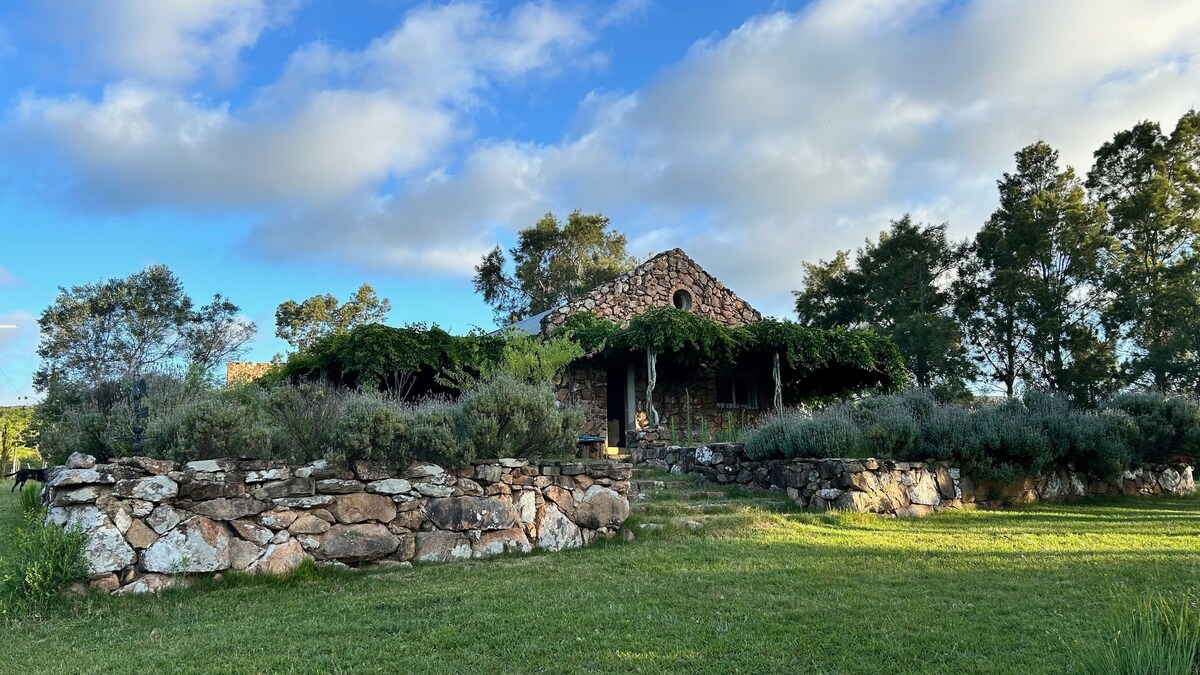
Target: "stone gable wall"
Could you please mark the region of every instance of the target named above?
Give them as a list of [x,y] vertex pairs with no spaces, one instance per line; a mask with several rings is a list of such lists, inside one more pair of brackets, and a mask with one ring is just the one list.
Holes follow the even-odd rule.
[[1124,473],[1118,480],[1106,481],[1069,469],[1051,470],[1010,483],[977,483],[948,462],[904,462],[869,459],[794,459],[759,461],[748,460],[741,444],[715,444],[697,447],[662,446],[637,449],[634,461],[678,474],[697,474],[715,482],[786,491],[795,504],[817,512],[835,509],[902,517],[922,516],[946,509],[992,507],[1102,495],[1122,495],[1193,494],[1196,489],[1191,465],[1147,465]]
[[673,306],[673,296],[676,290],[686,290],[692,297],[692,312],[711,319],[725,326],[734,327],[762,319],[761,314],[704,270],[679,249],[673,249],[655,256],[614,280],[595,289],[586,295],[555,310],[542,319],[542,329],[546,330],[560,325],[571,315],[583,310],[622,325],[652,307]]
[[51,469],[43,494],[49,523],[82,528],[89,538],[85,551],[93,589],[120,593],[157,591],[187,579],[187,574],[214,574],[227,570],[274,574],[291,572],[307,559],[334,566],[405,566],[415,562],[442,562],[538,548],[554,551],[587,545],[598,537],[613,536],[627,517],[631,464],[611,461],[488,460],[455,471],[427,463],[414,463],[397,473],[374,461],[343,468],[323,461],[296,466],[261,460],[205,459],[184,464],[141,457],[118,458],[105,465],[77,452],[64,466]]

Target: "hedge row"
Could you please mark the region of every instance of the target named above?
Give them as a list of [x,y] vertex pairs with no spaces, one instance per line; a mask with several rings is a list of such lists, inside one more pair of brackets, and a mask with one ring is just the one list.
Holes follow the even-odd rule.
[[971,406],[938,402],[920,395],[870,397],[852,404],[839,404],[816,413],[794,412],[770,418],[747,437],[746,453],[756,459],[795,457],[870,457],[909,460],[951,460],[979,479],[1009,480],[1050,467],[1068,465],[1107,479],[1138,463],[1184,459],[1200,455],[1200,406],[1192,400],[1142,393],[1120,394],[1097,411],[1081,411],[1058,397],[1033,392],[1021,399]]
[[267,458],[297,463],[325,457],[336,461],[381,460],[400,467],[416,459],[459,467],[478,457],[564,456],[572,454],[583,419],[579,411],[560,407],[549,387],[500,375],[471,387],[456,401],[430,400],[414,405],[384,394],[309,384],[251,385],[229,390],[216,390],[168,377],[152,377],[146,404],[150,416],[141,422],[132,416],[128,403],[119,398],[106,404],[91,393],[61,404],[53,422],[42,431],[42,451],[51,463],[61,463],[71,452],[80,451],[103,458],[133,454],[134,426],[143,425],[142,448],[137,454],[180,461],[224,457]]

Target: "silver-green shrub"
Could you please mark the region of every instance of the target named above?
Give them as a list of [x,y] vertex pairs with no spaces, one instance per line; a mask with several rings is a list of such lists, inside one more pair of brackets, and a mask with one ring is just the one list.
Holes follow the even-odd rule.
[[787,449],[788,457],[818,458],[841,457],[863,457],[865,447],[863,434],[853,422],[846,417],[834,415],[826,415],[798,422],[796,432],[790,437]]
[[1059,397],[1032,391],[1022,398],[993,403],[980,401],[971,406],[939,402],[919,394],[870,397],[850,404],[837,404],[813,413],[789,413],[764,420],[747,438],[746,453],[754,459],[789,457],[868,456],[906,460],[951,460],[977,478],[1004,481],[1052,467],[1067,466],[1105,478],[1113,477],[1129,466],[1147,460],[1200,453],[1200,426],[1191,422],[1195,404],[1183,399],[1163,399],[1145,395],[1127,395],[1116,399],[1107,410],[1089,411],[1077,409]]
[[1200,402],[1192,398],[1176,397],[1166,397],[1157,393],[1124,393],[1116,396],[1104,406],[1110,410],[1126,414],[1134,423],[1135,444],[1139,458],[1148,461],[1164,461],[1177,456],[1200,456]]
[[413,408],[410,413],[411,423],[407,433],[398,439],[400,451],[406,456],[420,459],[445,466],[466,466],[476,457],[474,447],[468,443],[460,442],[455,433],[459,407],[444,401],[428,401]]
[[584,417],[574,409],[561,407],[552,390],[546,386],[533,384],[507,376],[500,375],[466,393],[459,402],[456,427],[459,441],[471,448],[477,457],[526,457],[538,454],[553,455],[574,453],[576,440]]
[[246,457],[261,458],[270,456],[270,431],[253,409],[232,398],[214,396],[200,401],[185,410],[180,417],[178,433],[177,459],[205,459],[227,457]]
[[410,459],[398,453],[399,438],[408,431],[410,423],[401,407],[379,396],[363,395],[348,402],[333,431],[333,446],[337,452],[336,459],[351,462],[364,459],[404,464]]
[[847,415],[845,409],[840,409],[811,417],[802,411],[792,412],[770,418],[749,435],[744,451],[751,459],[856,457],[863,456],[866,449],[863,434]]
[[345,414],[348,398],[344,392],[331,387],[306,383],[293,386],[276,386],[262,392],[258,404],[271,429],[272,457],[279,459],[287,459],[291,461],[305,461],[323,456],[331,452],[338,440],[338,427]]

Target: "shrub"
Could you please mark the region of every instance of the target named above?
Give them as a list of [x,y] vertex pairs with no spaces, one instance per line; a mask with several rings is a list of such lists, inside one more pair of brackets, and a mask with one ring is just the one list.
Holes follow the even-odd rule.
[[1131,611],[1115,611],[1109,623],[1110,637],[1101,643],[1084,650],[1078,662],[1078,672],[1090,675],[1137,675],[1148,673],[1159,675],[1190,675],[1200,671],[1200,609],[1194,596],[1172,601],[1156,595],[1138,600]]
[[935,407],[922,422],[919,439],[915,451],[917,457],[945,460],[976,456],[979,452],[980,444],[973,417],[970,411],[965,408],[957,406],[944,405]]
[[578,411],[561,407],[554,394],[548,387],[534,385],[501,375],[465,394],[459,403],[456,427],[459,441],[470,446],[477,456],[526,457],[536,454],[573,454],[578,433],[583,423],[583,417]]
[[206,459],[225,457],[265,457],[269,455],[270,445],[270,432],[250,408],[235,401],[216,397],[199,402],[183,413],[179,421],[177,459],[182,460]]
[[61,528],[52,524],[43,524],[43,512],[39,507],[24,512],[22,525],[8,535],[7,552],[0,560],[0,603],[5,619],[11,620],[30,614],[39,614],[61,598],[63,591],[73,583],[87,579],[87,564],[83,554],[87,537],[77,528]]
[[928,410],[922,405],[927,399],[916,397],[881,396],[865,399],[851,414],[863,433],[864,449],[870,456],[884,458],[908,457],[915,451],[920,435],[919,419],[928,415]]
[[855,457],[862,456],[865,449],[863,436],[856,425],[847,418],[839,415],[824,415],[810,418],[801,413],[788,413],[770,419],[750,434],[744,450],[751,459]]
[[401,451],[407,455],[448,467],[460,467],[469,464],[475,457],[475,450],[471,444],[461,442],[455,437],[456,419],[456,408],[450,405],[432,402],[428,402],[413,410],[411,414],[411,425],[407,433],[398,439]]
[[1138,446],[1152,447],[1148,454],[1169,455],[1194,451],[1200,427],[1192,423],[1196,404],[1186,400],[1135,394],[1117,398],[1111,408],[1097,412],[1080,410],[1059,397],[1032,391],[1023,398],[994,403],[977,402],[975,407],[940,402],[921,394],[870,397],[849,405],[841,403],[811,415],[792,413],[768,419],[748,435],[746,451],[751,458],[849,456],[862,452],[869,456],[908,460],[951,460],[975,478],[1004,482],[1053,467],[1068,466],[1109,480],[1145,458]]
[[296,386],[276,386],[262,396],[260,405],[272,428],[272,455],[276,458],[289,458],[295,461],[308,461],[323,457],[335,446],[338,426],[345,408],[345,397],[339,392],[328,387],[311,384],[303,384]]
[[350,462],[364,459],[388,462],[397,465],[407,464],[411,457],[399,451],[398,437],[407,431],[409,424],[399,407],[377,396],[362,396],[348,404],[344,414],[338,422],[334,432],[336,449],[340,452],[340,459]]
[[499,362],[493,366],[489,366],[492,376],[507,376],[520,381],[535,383],[551,383],[558,379],[571,363],[584,355],[584,350],[577,342],[566,336],[561,335],[545,339],[522,333],[514,328],[504,332],[504,344]]
[[1154,393],[1125,393],[1115,397],[1106,407],[1126,414],[1132,419],[1136,427],[1134,445],[1138,461],[1164,461],[1176,456],[1200,456],[1200,405],[1194,400],[1177,397],[1167,397]]
[[71,453],[80,452],[104,459],[111,456],[105,437],[107,418],[99,412],[73,408],[64,411],[53,426],[44,429],[40,435],[40,449],[51,464],[62,464]]
[[799,413],[787,413],[770,417],[756,428],[750,431],[747,437],[744,450],[749,458],[756,461],[783,458],[787,455],[791,437],[797,433],[797,427],[806,419]]
[[858,457],[864,454],[864,443],[863,436],[856,425],[848,419],[835,416],[824,416],[811,419],[799,421],[786,449],[786,456],[796,458]]

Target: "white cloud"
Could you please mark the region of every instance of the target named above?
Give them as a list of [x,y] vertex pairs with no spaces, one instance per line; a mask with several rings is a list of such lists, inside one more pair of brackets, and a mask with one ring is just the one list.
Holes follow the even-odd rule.
[[[1149,117],[1169,127],[1187,108],[1200,102],[1200,5],[1174,1],[1022,4],[991,0],[953,6],[934,1],[864,2],[819,2],[796,14],[777,13],[755,18],[722,39],[701,41],[644,89],[628,94],[598,93],[583,101],[571,136],[546,147],[493,139],[467,155],[463,171],[395,191],[341,250],[347,259],[384,265],[391,251],[357,244],[378,235],[407,251],[436,250],[436,242],[404,247],[424,236],[419,228],[432,224],[460,249],[464,236],[485,243],[492,228],[522,228],[547,209],[603,210],[632,235],[635,253],[682,244],[728,283],[774,313],[790,313],[790,291],[801,284],[801,261],[830,256],[837,248],[855,247],[907,210],[930,222],[948,220],[959,237],[974,231],[995,205],[995,180],[1010,167],[1015,150],[1044,138],[1083,174],[1089,168],[1091,152],[1115,132]],[[464,255],[457,270],[469,274],[472,259]],[[263,232],[283,232],[275,222]]]
[[[42,147],[58,147],[80,192],[110,206],[180,205],[197,208],[256,205],[267,213],[252,238],[259,249],[276,256],[332,259],[401,272],[465,274],[502,231],[527,226],[545,211],[603,211],[630,234],[635,254],[681,245],[729,284],[770,313],[790,313],[790,291],[801,283],[801,263],[856,246],[907,210],[930,222],[948,220],[959,237],[973,232],[994,207],[996,182],[1021,146],[1044,138],[1083,174],[1099,144],[1143,118],[1169,125],[1200,98],[1200,5],[1186,0],[1098,0],[1086,3],[1015,3],[1004,0],[818,0],[799,12],[755,16],[727,35],[701,40],[640,90],[594,93],[582,101],[566,138],[540,145],[518,138],[473,139],[472,120],[495,103],[497,90],[523,78],[549,76],[603,62],[594,31],[608,20],[635,15],[643,4],[632,0],[585,14],[547,3],[526,4],[504,14],[475,2],[416,6],[394,28],[356,51],[317,41],[294,52],[279,79],[239,109],[147,82],[153,74],[110,86],[102,99],[26,97],[18,110],[23,132]],[[219,52],[236,55],[249,38],[229,38]],[[202,57],[206,69],[229,58]]]
[[[68,169],[68,180],[76,200],[105,210],[173,206],[198,209],[259,207],[268,209],[310,207],[327,212],[329,203],[361,203],[383,183],[423,176],[455,158],[443,155],[451,145],[471,135],[471,112],[482,104],[480,94],[495,84],[535,73],[550,74],[569,66],[576,55],[586,65],[596,58],[585,51],[592,40],[581,16],[548,4],[525,4],[501,16],[475,2],[413,8],[396,28],[359,51],[340,50],[319,42],[301,48],[292,55],[281,79],[255,94],[249,104],[238,107],[142,80],[128,79],[106,86],[100,99],[22,95],[15,112],[19,133],[9,142],[36,162],[55,154]],[[224,38],[220,32],[203,43],[210,49]]]
[[443,5],[420,6],[408,12],[397,28],[373,40],[361,50],[341,50],[319,41],[296,51],[290,58],[283,76],[270,93],[286,95],[335,82],[389,90],[409,100],[432,104],[476,102],[477,95],[495,81],[504,82],[536,72],[553,74],[581,62],[585,65],[599,57],[586,51],[596,37],[585,27],[585,16],[548,4],[522,4],[505,15],[495,13],[481,3],[459,2]]
[[386,91],[324,90],[311,93],[294,112],[282,119],[235,115],[228,106],[211,104],[173,93],[132,84],[110,85],[96,104],[80,98],[58,99],[26,97],[17,105],[18,122],[30,133],[23,139],[31,152],[55,147],[74,168],[78,198],[111,208],[129,208],[160,204],[201,208],[320,201],[336,198],[392,175],[421,166],[454,136],[453,119],[445,111],[415,106]]
[[495,228],[508,228],[511,223],[531,222],[542,212],[545,179],[536,147],[507,143],[481,146],[466,159],[463,167],[453,177],[435,172],[406,184],[399,193],[385,198],[358,196],[316,209],[299,210],[272,219],[260,226],[251,239],[258,249],[276,257],[308,257],[316,249],[349,263],[402,274],[436,274],[461,275],[495,244]]
[[237,80],[240,53],[255,44],[263,32],[288,21],[297,4],[296,0],[112,0],[101,2],[90,0],[52,0],[42,7],[62,27],[65,39],[85,46],[88,67],[122,78],[137,78],[161,83],[186,82],[208,75],[227,86]]

